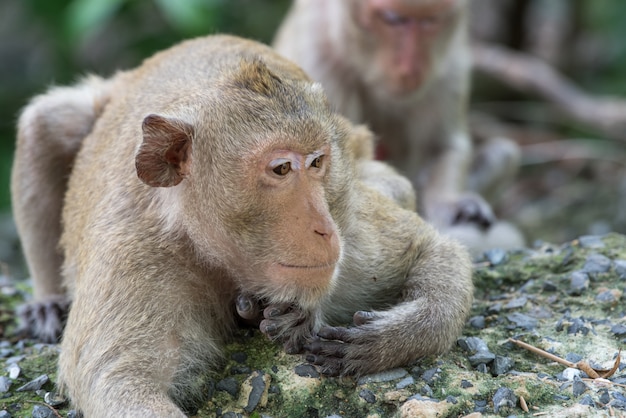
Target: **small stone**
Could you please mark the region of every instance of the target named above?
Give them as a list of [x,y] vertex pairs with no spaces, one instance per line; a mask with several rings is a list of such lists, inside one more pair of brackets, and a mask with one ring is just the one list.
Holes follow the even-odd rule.
[[515,408],[517,400],[516,396],[512,390],[506,387],[500,387],[496,392],[492,398],[494,409],[496,413],[500,413],[501,408],[506,412]]
[[486,412],[487,406],[487,401],[485,400],[480,399],[474,401],[474,411],[482,413],[482,412]]
[[520,308],[521,308],[527,303],[528,299],[527,297],[523,296],[518,298],[513,299],[503,307],[506,309],[509,310]]
[[359,392],[359,396],[363,399],[368,403],[372,404],[376,402],[376,397],[374,393],[371,390],[367,389],[363,389]]
[[44,396],[44,402],[49,405],[55,407],[62,405],[67,402],[66,398],[55,392],[46,392]]
[[400,390],[405,388],[415,383],[415,378],[414,380],[413,376],[408,376],[406,377],[396,384],[396,389]]
[[501,249],[495,248],[496,249],[491,249],[485,252],[484,255],[487,260],[492,266],[496,266],[501,264],[507,260],[507,252]]
[[246,365],[236,364],[237,365],[233,365],[230,369],[230,373],[234,375],[243,374],[250,374],[252,371],[252,369]]
[[432,368],[423,372],[422,376],[421,377],[428,385],[432,385],[433,384],[438,380],[441,369],[437,368]]
[[573,385],[573,389],[572,389],[574,397],[578,397],[588,390],[588,389],[587,385],[579,378],[574,380]]
[[558,290],[558,288],[555,284],[550,281],[546,281],[543,283],[543,287],[542,287],[544,291],[553,292],[557,290]]
[[422,395],[433,398],[434,394],[431,387],[427,384],[420,389],[421,396]]
[[21,368],[16,364],[10,364],[7,368],[8,373],[9,371],[9,378],[13,380],[17,379],[19,376],[21,372]]
[[570,277],[570,286],[569,293],[574,296],[580,296],[584,291],[588,289],[589,285],[589,278],[587,274],[583,272],[579,271],[574,271]]
[[592,397],[588,394],[583,396],[582,396],[580,400],[579,399],[579,404],[588,406],[595,407],[595,403]]
[[0,348],[0,358],[6,358],[11,356],[14,352],[14,350],[10,348]]
[[620,278],[622,279],[626,279],[626,260],[615,260],[614,259],[613,264],[615,271]]
[[484,316],[480,315],[479,316],[475,316],[469,319],[469,325],[476,329],[484,329],[486,325],[485,318]]
[[244,384],[252,386],[247,399],[247,404],[243,408],[245,412],[250,413],[255,410],[258,405],[264,403],[263,398],[265,394],[265,402],[270,380],[268,375],[261,371],[255,371],[251,376],[247,378]]
[[477,337],[468,337],[464,338],[459,338],[456,343],[464,350],[471,353],[475,353],[481,351],[489,351],[487,344],[481,339]]
[[231,377],[229,377],[219,381],[216,386],[217,390],[226,392],[235,397],[236,397],[239,391],[239,385],[236,379]]
[[585,263],[583,267],[582,271],[589,274],[602,273],[608,272],[611,266],[611,260],[607,257],[603,255],[599,254],[590,254],[586,259]]
[[319,378],[320,376],[319,372],[315,369],[315,367],[309,364],[302,364],[295,367],[294,371],[298,376],[312,378]]
[[35,405],[33,408],[32,414],[32,418],[54,418],[55,416],[54,411],[49,408],[43,405]]
[[565,357],[566,360],[572,363],[576,363],[582,360],[583,360],[583,356],[580,355],[576,353],[567,353]]
[[489,371],[487,365],[483,363],[480,363],[476,368],[477,371],[481,373],[487,374]]
[[515,363],[514,360],[508,357],[500,356],[495,356],[494,362],[491,367],[492,375],[499,376],[506,373],[512,369]]
[[614,390],[611,394],[613,397],[615,399],[622,402],[626,402],[626,396],[623,394],[619,392],[615,391]]
[[244,352],[236,352],[231,354],[231,358],[236,362],[240,364],[244,364],[247,360],[247,354]]
[[600,391],[599,402],[606,405],[607,404],[610,402],[610,396],[607,390],[605,389]]
[[400,379],[404,377],[409,373],[405,369],[401,368],[397,368],[382,372],[368,375],[359,378],[357,384],[362,385],[368,383],[376,383],[385,382]]
[[579,369],[571,368],[567,368],[559,375],[561,375],[564,381],[572,381],[576,379],[574,378],[580,378],[581,376],[581,372]]
[[457,404],[458,402],[458,401],[455,397],[450,395],[446,397],[446,402],[453,404]]
[[537,320],[527,315],[517,312],[505,316],[509,321],[514,323],[517,328],[521,328],[527,330],[532,330],[536,328],[537,324]]
[[17,389],[15,390],[18,392],[33,391],[33,392],[41,389],[43,385],[44,385],[49,382],[49,378],[48,376],[44,374],[29,382]]
[[481,364],[486,364],[490,363],[495,360],[496,356],[496,355],[490,352],[480,351],[473,355],[468,358],[469,361],[472,366],[475,367]]
[[474,386],[470,381],[463,379],[462,378],[460,386],[465,389],[467,388],[470,388]]
[[73,410],[69,410],[67,414],[67,418],[78,418],[82,416],[76,410],[72,409]]
[[570,397],[566,395],[555,394],[554,396],[553,394],[553,399],[557,401],[566,401],[570,400]]
[[0,393],[4,393],[8,392],[12,382],[10,379],[5,376],[0,376]]
[[585,326],[584,322],[582,318],[575,318],[572,323],[572,324],[569,325],[567,329],[567,333],[571,335],[574,335],[580,332],[584,335],[587,335],[589,332],[589,328]]
[[583,248],[603,248],[605,245],[603,241],[601,236],[595,235],[587,235],[585,236],[579,236],[578,240]]
[[620,297],[622,296],[622,292],[617,289],[612,289],[601,292],[596,297],[596,301],[603,303],[612,303],[617,301],[622,298]]
[[500,313],[502,309],[502,303],[499,302],[489,306],[487,309],[487,313],[490,315],[496,315]]
[[12,416],[9,412],[5,410],[1,410],[0,413],[0,418],[12,418]]

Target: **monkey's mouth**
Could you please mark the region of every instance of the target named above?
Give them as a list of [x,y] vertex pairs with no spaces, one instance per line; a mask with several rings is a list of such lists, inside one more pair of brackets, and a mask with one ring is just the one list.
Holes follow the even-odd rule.
[[280,263],[276,263],[281,267],[286,268],[306,270],[323,270],[327,269],[334,268],[336,264],[336,262],[327,263],[318,265],[296,265],[284,263],[278,262]]

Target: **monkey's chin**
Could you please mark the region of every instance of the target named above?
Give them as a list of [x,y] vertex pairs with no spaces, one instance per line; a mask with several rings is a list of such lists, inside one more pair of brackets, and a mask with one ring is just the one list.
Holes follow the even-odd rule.
[[313,265],[299,265],[283,263],[274,263],[269,268],[268,275],[271,279],[274,289],[279,290],[274,295],[286,301],[298,301],[299,305],[305,308],[311,307],[316,304],[325,296],[330,293],[332,287],[335,280],[335,274],[337,263],[332,263]]

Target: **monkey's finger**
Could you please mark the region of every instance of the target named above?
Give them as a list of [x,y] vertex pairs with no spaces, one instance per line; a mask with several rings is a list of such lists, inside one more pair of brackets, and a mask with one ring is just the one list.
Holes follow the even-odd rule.
[[367,311],[358,311],[354,314],[353,319],[353,321],[356,326],[364,325],[365,324],[371,322],[380,317],[380,315]]
[[333,340],[347,342],[352,342],[353,338],[352,337],[352,333],[349,329],[342,327],[322,327],[318,332],[318,336],[326,340]]
[[323,375],[330,376],[338,376],[343,369],[343,362],[341,359],[331,358],[323,356],[318,356],[310,354],[306,356],[306,361],[312,364],[319,366],[318,369]]
[[263,312],[263,315],[265,319],[275,318],[284,314],[289,311],[292,307],[292,305],[288,303],[281,304],[272,304],[266,307]]
[[256,319],[259,315],[259,309],[256,300],[249,296],[244,294],[239,294],[236,299],[235,303],[237,312],[240,317],[247,320]]
[[305,345],[305,350],[311,354],[321,354],[335,358],[341,358],[345,356],[346,352],[346,348],[347,344],[337,341],[326,341],[316,340]]
[[261,332],[269,337],[274,337],[278,334],[279,330],[277,325],[273,321],[265,319],[260,323],[259,328]]

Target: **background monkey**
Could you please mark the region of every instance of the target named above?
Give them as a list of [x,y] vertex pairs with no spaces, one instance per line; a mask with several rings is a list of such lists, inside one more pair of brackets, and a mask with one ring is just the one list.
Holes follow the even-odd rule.
[[[92,79],[67,91],[54,90],[35,99],[21,115],[12,188],[20,233],[28,240],[37,226],[22,195],[32,192],[28,169],[45,174],[49,165],[36,166],[45,153],[55,152],[59,142],[47,133],[86,132],[73,163],[63,206],[61,241],[64,285],[72,302],[63,338],[59,366],[59,383],[86,416],[105,416],[113,407],[122,416],[180,416],[201,398],[196,378],[219,363],[222,343],[236,325],[234,307],[238,294],[248,294],[274,307],[295,306],[289,310],[275,308],[263,329],[293,347],[308,343],[309,359],[328,372],[360,374],[377,371],[448,349],[461,331],[472,301],[471,265],[466,251],[457,242],[440,236],[413,211],[406,210],[358,178],[368,148],[367,135],[330,110],[324,92],[297,67],[261,44],[226,36],[213,36],[184,42],[149,59],[135,70],[120,73],[106,81]],[[80,114],[65,113],[81,92],[101,103]],[[28,263],[34,251],[46,251],[35,242],[25,244]],[[350,330],[328,327],[353,319],[358,325]],[[47,284],[53,293],[63,287],[56,276]],[[329,340],[315,342],[309,338],[318,331]],[[57,126],[46,110],[62,114]],[[67,134],[70,142],[81,135]]]
[[[466,119],[471,63],[467,29],[467,0],[295,0],[275,38],[274,47],[282,54],[300,65],[313,79],[321,82],[336,109],[355,123],[366,123],[380,138],[379,155],[411,179],[418,191],[420,213],[441,230],[462,240],[476,252],[495,246],[510,248],[524,245],[522,235],[511,225],[496,221],[490,206],[479,193],[493,192],[514,175],[518,164],[519,152],[515,144],[505,139],[493,139],[479,149],[474,160]],[[478,193],[468,191],[470,185]]]

